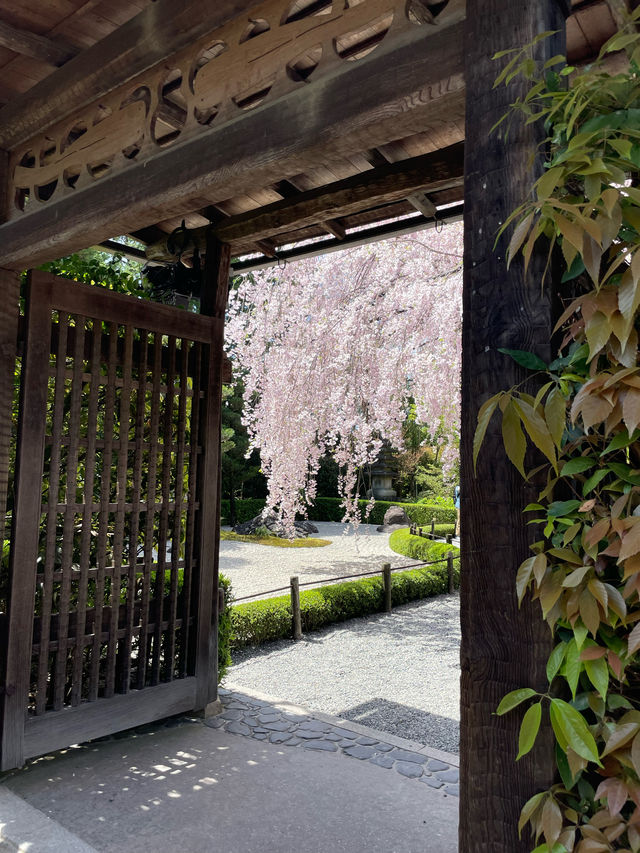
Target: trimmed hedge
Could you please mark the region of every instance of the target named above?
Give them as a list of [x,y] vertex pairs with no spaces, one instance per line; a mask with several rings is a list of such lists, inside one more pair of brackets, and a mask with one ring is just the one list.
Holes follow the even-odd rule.
[[[412,522],[424,527],[428,527],[435,516],[436,524],[455,524],[456,512],[454,508],[431,504],[422,504],[376,501],[369,518],[366,523],[379,525],[383,523],[385,512],[392,506],[402,506]],[[316,498],[314,505],[309,508],[308,518],[313,521],[325,521],[340,522],[344,514],[340,498],[321,498]],[[252,519],[264,509],[265,500],[256,498],[236,500],[236,512],[239,523]],[[221,516],[227,523],[230,515],[230,504],[228,498],[221,500]],[[360,500],[359,504],[363,517],[368,504],[367,500]]]
[[232,635],[233,628],[232,621],[232,609],[233,596],[231,582],[229,578],[221,574],[219,576],[219,586],[224,589],[225,603],[224,607],[219,614],[218,633],[218,683],[220,683],[232,662],[231,659]]
[[[242,523],[250,520],[262,512],[265,506],[265,499],[255,498],[249,498],[245,499],[236,499],[236,508],[237,522]],[[230,503],[229,499],[221,499],[220,506],[221,516],[223,523],[230,523]]]
[[[382,578],[376,576],[302,591],[300,595],[302,630],[306,632],[317,630],[327,625],[382,611],[384,607],[384,594]],[[233,628],[232,647],[237,648],[292,637],[292,613],[289,595],[236,605],[232,610],[231,617]],[[392,574],[392,602],[394,606],[448,592],[448,579],[446,563]],[[459,569],[455,563],[455,584],[459,586]]]
[[[392,506],[400,506],[404,509],[411,521],[423,526],[430,525],[432,519],[436,518],[436,524],[455,524],[456,516],[456,509],[432,504],[401,503],[396,501],[376,501],[366,523],[378,525],[383,524],[385,512]],[[316,498],[314,505],[309,508],[308,516],[310,520],[327,521],[341,521],[344,513],[340,498]],[[368,504],[367,499],[358,501],[364,519],[364,513]]]
[[433,541],[423,537],[411,535],[408,528],[402,528],[391,533],[389,540],[389,547],[395,552],[408,557],[424,561],[429,561],[441,559],[451,552],[458,558],[460,551],[456,546],[445,543]]

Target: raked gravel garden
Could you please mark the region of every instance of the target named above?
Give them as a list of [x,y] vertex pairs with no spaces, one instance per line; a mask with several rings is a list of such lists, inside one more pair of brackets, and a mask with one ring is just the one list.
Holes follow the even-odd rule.
[[[458,752],[459,706],[459,594],[443,595],[395,608],[391,614],[377,614],[331,626],[309,634],[298,643],[288,640],[233,651],[233,664],[225,680],[236,688],[251,689],[401,737],[449,752]],[[389,533],[378,533],[373,525],[361,525],[356,537],[347,525],[318,521],[318,537],[332,541],[322,548],[280,549],[247,542],[221,541],[220,570],[231,579],[236,598],[288,586],[291,575],[297,575],[302,583],[309,580],[317,581],[380,569],[386,561],[397,567],[417,562],[392,552],[388,545]]]

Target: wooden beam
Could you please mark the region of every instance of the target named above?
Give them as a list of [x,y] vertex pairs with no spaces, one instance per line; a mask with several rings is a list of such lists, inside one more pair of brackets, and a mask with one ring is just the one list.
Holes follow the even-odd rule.
[[[297,185],[291,179],[278,182],[275,186],[276,191],[280,193],[285,198],[291,198],[297,196],[301,191]],[[340,240],[344,239],[346,235],[346,230],[340,223],[334,220],[330,220],[326,222],[319,223],[322,228],[328,233]]]
[[423,214],[426,218],[433,218],[437,215],[436,207],[425,192],[419,192],[417,193],[413,193],[407,197],[407,201],[417,210]]
[[332,220],[328,220],[321,223],[321,227],[328,233],[340,240],[344,240],[346,236],[346,229],[334,219]]
[[218,653],[218,593],[221,479],[221,429],[224,323],[229,284],[230,252],[228,245],[223,244],[210,234],[207,239],[205,268],[200,313],[211,318],[214,333],[203,367],[207,387],[201,411],[200,434],[203,448],[199,463],[197,488],[199,496],[200,507],[197,518],[199,588],[196,657],[196,670],[197,684],[195,709],[207,715],[213,710],[218,694],[217,661]]
[[144,251],[138,248],[134,247],[112,240],[106,240],[95,246],[100,250],[105,250],[112,253],[120,254],[133,260],[146,262],[147,257]]
[[[556,0],[539,0],[535,4],[510,0],[467,0],[467,28],[464,45],[468,87],[466,125],[468,144],[465,161],[465,232],[463,317],[462,414],[461,457],[462,461],[461,674],[461,733],[460,850],[497,853],[526,853],[535,845],[526,831],[520,840],[517,826],[521,808],[534,793],[547,789],[555,780],[553,739],[546,721],[533,751],[515,764],[521,714],[494,715],[499,702],[508,691],[524,686],[547,692],[545,664],[552,647],[552,637],[541,615],[539,602],[526,601],[519,610],[515,587],[516,567],[530,554],[529,544],[541,535],[523,519],[522,508],[537,497],[538,488],[525,483],[505,455],[499,418],[491,422],[474,473],[473,439],[479,406],[496,392],[524,383],[529,373],[499,351],[500,347],[533,351],[546,361],[551,357],[551,334],[555,321],[548,289],[540,292],[546,247],[540,246],[525,275],[521,258],[506,269],[505,250],[510,234],[504,235],[494,250],[495,235],[511,211],[525,199],[536,176],[542,173],[544,127],[521,122],[513,128],[507,144],[489,129],[526,90],[522,84],[492,88],[505,59],[496,64],[490,57],[515,45],[532,43],[536,34],[550,29],[558,34],[538,44],[534,52],[539,61],[564,52],[564,20]],[[523,386],[533,394],[536,384]]]
[[200,207],[203,193],[215,203],[244,192],[276,182],[312,166],[361,151],[367,146],[386,144],[400,135],[460,120],[464,101],[464,82],[462,74],[462,23],[443,29],[419,26],[385,49],[385,44],[357,64],[347,62],[335,73],[251,111],[227,123],[213,126],[140,162],[46,205],[33,207],[21,217],[0,226],[0,265],[12,268],[38,264],[118,234],[126,233]]
[[13,27],[0,20],[0,45],[16,53],[33,58],[57,67],[62,66],[80,52],[77,48],[59,41],[55,40],[24,30]]
[[[390,237],[399,237],[412,234],[422,230],[435,227],[437,223],[434,219],[428,220],[421,216],[381,224],[373,224],[364,229],[347,234],[343,241],[328,238],[285,250],[279,249],[276,259],[238,259],[232,265],[233,272],[242,273],[271,267],[284,262],[319,256],[350,247],[368,245]],[[460,222],[463,217],[463,207],[461,203],[442,212],[438,222],[446,223]]]
[[246,10],[246,0],[157,0],[145,8],[141,13],[116,30],[93,47],[81,53],[54,74],[50,75],[0,110],[0,147],[12,149],[43,128],[73,113],[205,35],[223,25]]
[[[464,143],[458,143],[445,149],[364,172],[323,187],[317,188],[248,212],[227,219],[214,226],[218,238],[234,247],[306,227],[319,223],[340,240],[345,238],[344,228],[337,235],[327,225],[337,218],[351,215],[367,208],[403,200],[414,190],[444,189],[460,184],[463,176]],[[203,245],[209,226],[192,231],[192,238]],[[157,258],[162,257],[165,240],[163,244],[150,247],[149,255]]]

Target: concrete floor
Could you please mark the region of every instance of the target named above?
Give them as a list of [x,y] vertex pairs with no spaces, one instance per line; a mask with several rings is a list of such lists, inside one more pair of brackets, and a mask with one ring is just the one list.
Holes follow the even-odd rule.
[[341,755],[290,748],[235,735],[188,720],[172,727],[163,727],[66,750],[30,763],[26,768],[8,775],[0,786],[0,850],[42,853],[259,853],[456,853],[458,799],[444,796],[423,783]]

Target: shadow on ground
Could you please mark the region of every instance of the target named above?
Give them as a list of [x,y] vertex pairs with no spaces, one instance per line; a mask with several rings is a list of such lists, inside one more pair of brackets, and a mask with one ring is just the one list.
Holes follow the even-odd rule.
[[359,705],[339,711],[337,716],[357,723],[404,738],[415,739],[427,744],[446,742],[448,750],[456,754],[459,752],[458,721],[383,698],[375,698]]

